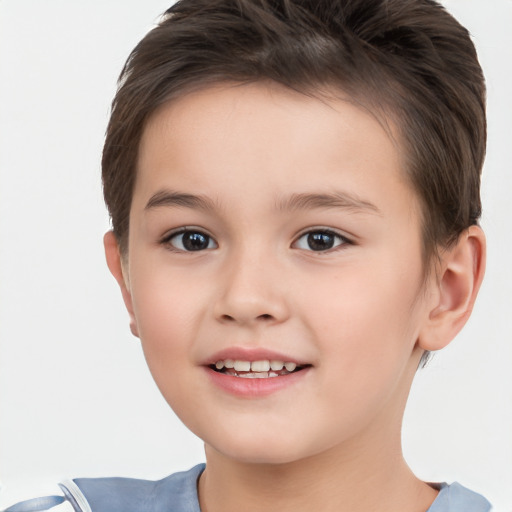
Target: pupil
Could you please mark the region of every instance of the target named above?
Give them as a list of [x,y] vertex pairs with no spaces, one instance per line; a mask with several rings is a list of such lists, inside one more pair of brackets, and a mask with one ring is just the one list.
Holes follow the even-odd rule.
[[318,232],[316,233],[310,233],[307,240],[309,246],[312,250],[317,251],[327,250],[333,247],[334,243],[334,235],[327,233]]
[[183,234],[183,245],[187,250],[191,251],[195,251],[202,250],[207,248],[209,244],[209,237],[203,234],[195,232],[188,232]]

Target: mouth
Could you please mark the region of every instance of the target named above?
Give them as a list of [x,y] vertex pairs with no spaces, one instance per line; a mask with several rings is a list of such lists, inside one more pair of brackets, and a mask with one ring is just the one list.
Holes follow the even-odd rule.
[[218,373],[224,374],[229,376],[248,379],[261,379],[276,378],[299,372],[311,366],[312,365],[299,365],[293,361],[270,360],[259,360],[255,361],[226,359],[224,360],[219,360],[208,366],[213,370]]

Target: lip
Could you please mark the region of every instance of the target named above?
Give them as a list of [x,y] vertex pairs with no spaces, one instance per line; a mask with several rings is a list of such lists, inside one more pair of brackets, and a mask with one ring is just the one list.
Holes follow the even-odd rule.
[[[211,382],[218,388],[223,391],[240,398],[255,398],[264,397],[298,384],[307,376],[312,368],[311,362],[303,360],[285,353],[258,347],[231,347],[219,351],[208,357],[202,364],[203,368]],[[295,363],[299,366],[306,366],[301,370],[277,377],[257,379],[242,378],[218,372],[210,367],[218,361],[222,361],[227,359],[247,361],[276,360]]]
[[240,398],[261,398],[273,394],[290,387],[296,385],[306,378],[312,367],[308,366],[296,372],[277,377],[256,379],[242,378],[224,374],[216,371],[208,366],[204,366],[203,368],[210,380],[215,386],[223,391]]
[[215,353],[203,362],[201,364],[205,366],[213,365],[218,361],[229,359],[246,361],[275,360],[286,362],[294,362],[298,366],[311,364],[311,362],[298,359],[296,357],[275,351],[263,348],[235,347],[231,347],[219,351]]

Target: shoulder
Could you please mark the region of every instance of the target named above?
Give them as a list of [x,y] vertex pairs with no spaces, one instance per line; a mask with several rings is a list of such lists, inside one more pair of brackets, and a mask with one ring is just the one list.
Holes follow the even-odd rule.
[[441,484],[439,495],[427,512],[489,512],[492,508],[490,503],[481,495],[455,482],[451,485]]
[[200,512],[197,495],[197,480],[204,469],[204,464],[200,464],[187,471],[173,474],[161,480],[156,481],[127,478],[81,478],[65,481],[59,484],[62,494],[58,496],[51,496],[25,501],[7,508],[2,512],[41,512],[45,511],[58,512],[186,512]]

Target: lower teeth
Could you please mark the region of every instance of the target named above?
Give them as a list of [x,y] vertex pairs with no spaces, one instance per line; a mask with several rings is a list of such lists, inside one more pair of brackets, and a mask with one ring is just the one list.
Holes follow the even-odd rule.
[[214,365],[210,365],[211,369],[219,373],[222,373],[226,375],[240,378],[255,379],[275,378],[276,377],[285,376],[303,369],[306,366],[298,366],[292,371],[287,371],[284,367],[278,371],[274,371],[271,369],[268,371],[254,372],[256,371],[237,371],[233,368],[227,368],[225,367],[221,369],[218,368]]
[[233,370],[227,370],[223,372],[227,375],[243,378],[255,379],[272,378],[277,377],[291,373],[285,370],[280,373],[272,372],[274,371],[264,372],[237,372]]

